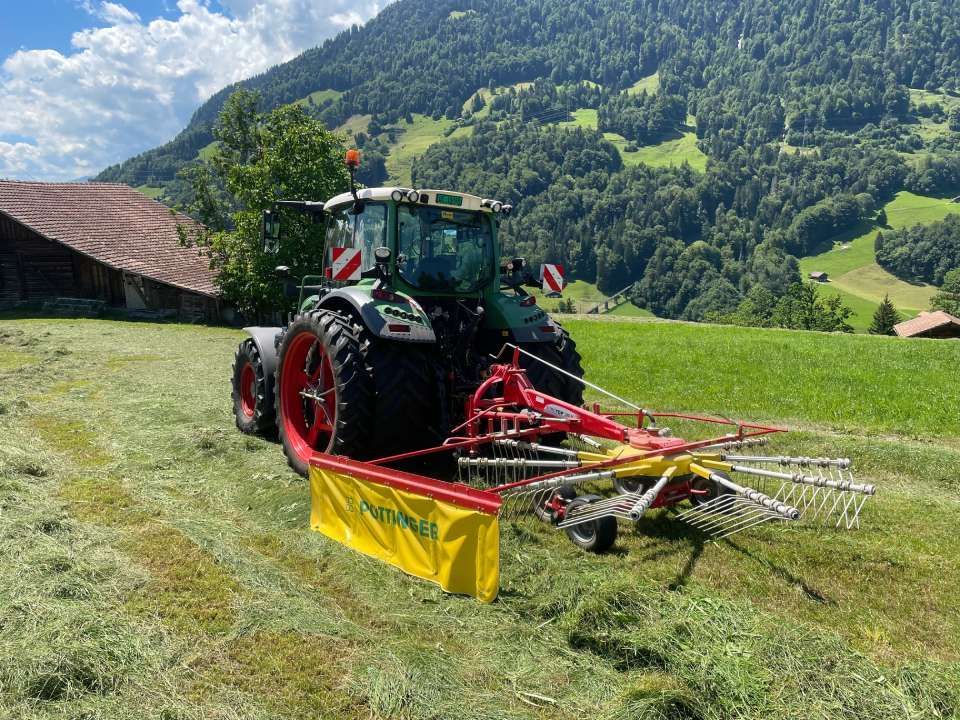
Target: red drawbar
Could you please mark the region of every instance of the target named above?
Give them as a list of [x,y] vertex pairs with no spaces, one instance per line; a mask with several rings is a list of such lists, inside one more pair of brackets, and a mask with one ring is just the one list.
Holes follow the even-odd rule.
[[500,496],[495,493],[475,489],[465,485],[440,481],[424,476],[390,469],[367,463],[352,460],[347,457],[316,453],[310,459],[311,465],[327,470],[352,475],[366,480],[462,507],[492,515],[497,515],[502,501]]

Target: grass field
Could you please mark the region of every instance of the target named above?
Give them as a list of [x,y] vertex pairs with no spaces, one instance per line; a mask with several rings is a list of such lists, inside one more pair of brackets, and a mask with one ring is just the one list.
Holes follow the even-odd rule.
[[337,128],[336,131],[347,135],[352,138],[357,134],[361,132],[366,132],[372,117],[371,115],[353,115]]
[[388,184],[410,185],[413,160],[430,146],[448,137],[453,139],[466,136],[472,133],[472,127],[459,127],[448,136],[446,132],[455,125],[454,121],[444,118],[436,120],[424,115],[413,114],[413,123],[408,123],[404,120],[397,125],[401,132],[396,143],[392,144],[386,162],[388,177]]
[[[930,298],[935,291],[933,285],[913,284],[900,280],[875,263],[874,241],[877,233],[885,230],[872,222],[862,222],[852,230],[835,238],[831,249],[818,255],[801,259],[800,268],[803,275],[819,269],[829,273],[831,281],[822,291],[842,295],[855,311],[854,328],[864,331],[869,324],[874,310],[886,293],[905,317],[911,317],[928,308]],[[947,199],[924,196],[902,191],[884,206],[889,228],[897,229],[935,222],[952,213],[960,213],[960,206]]]
[[146,185],[141,185],[136,188],[137,191],[155,200],[159,198],[163,194],[164,188],[162,187],[154,187]]
[[[595,284],[582,280],[576,280],[569,283],[564,289],[561,299],[574,301],[578,312],[585,312],[608,297],[598,289]],[[555,312],[561,298],[547,298],[539,288],[524,288],[527,292],[537,297],[539,305],[549,312]]]
[[707,720],[762,718],[955,718],[960,710],[960,534],[960,414],[944,384],[960,362],[960,344],[662,323],[570,320],[590,379],[655,408],[718,412],[789,423],[802,430],[777,449],[851,456],[863,476],[882,488],[858,533],[768,526],[713,544],[656,510],[634,530],[623,527],[614,553],[600,557],[581,554],[560,534],[529,519],[503,525],[501,598],[489,607],[443,593],[308,531],[308,488],[287,469],[274,442],[242,436],[233,429],[227,380],[238,331],[194,326],[74,320],[0,320],[0,534],[5,560],[0,566],[0,705],[8,718],[567,718]]
[[648,94],[655,94],[659,88],[659,71],[653,74],[640,79],[629,88],[627,90],[627,94],[639,94],[645,90]]
[[[627,147],[632,143],[618,133],[605,132],[603,137],[616,147],[625,165],[630,166],[644,164],[654,167],[663,167],[678,166],[687,161],[696,171],[705,172],[707,158],[696,145],[697,140],[695,132],[688,126],[676,137],[653,145],[641,146],[635,151],[628,151]],[[596,130],[598,126],[597,109],[583,108],[573,111],[573,119],[559,124],[563,127],[578,127]]]
[[293,104],[307,106],[312,99],[314,104],[318,106],[327,100],[334,100],[340,97],[343,93],[340,91],[329,89],[324,90],[318,90],[303,98],[294,102]]
[[[943,93],[939,93],[910,88],[909,92],[912,104],[916,106],[925,102],[930,104],[939,102],[948,116],[953,107],[960,105],[960,98]],[[941,136],[949,135],[951,133],[948,122],[935,122],[930,118],[921,118],[918,124],[910,128],[915,132],[925,141],[929,141]]]

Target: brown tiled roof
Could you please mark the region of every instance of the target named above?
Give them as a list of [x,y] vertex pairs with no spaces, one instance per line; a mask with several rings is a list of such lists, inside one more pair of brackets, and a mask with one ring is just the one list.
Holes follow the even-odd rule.
[[196,226],[196,222],[184,215],[171,213],[170,209],[126,185],[107,183],[49,183],[0,180],[0,212],[50,240],[61,243],[106,265],[208,296],[218,295],[214,281],[216,274],[209,266],[209,259],[194,248],[183,247],[178,243],[177,225]]
[[931,312],[925,312],[914,318],[900,323],[894,326],[894,330],[897,335],[901,337],[909,337],[928,332],[945,325],[954,324],[960,325],[960,318],[955,317],[943,311],[935,311]]

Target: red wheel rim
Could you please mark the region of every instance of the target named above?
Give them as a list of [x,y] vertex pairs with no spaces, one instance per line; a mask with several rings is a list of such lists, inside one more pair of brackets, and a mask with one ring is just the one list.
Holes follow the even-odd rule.
[[244,415],[251,419],[254,415],[256,406],[256,375],[252,364],[248,361],[244,365],[241,371],[239,383],[239,390],[241,409]]
[[292,339],[286,353],[280,377],[280,389],[282,422],[289,449],[305,464],[314,451],[327,451],[331,445],[336,421],[337,396],[332,364],[320,341],[311,333],[303,332]]

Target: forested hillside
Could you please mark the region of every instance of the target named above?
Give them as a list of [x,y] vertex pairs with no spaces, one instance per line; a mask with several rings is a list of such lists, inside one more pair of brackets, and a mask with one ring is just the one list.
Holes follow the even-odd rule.
[[[521,3],[514,0],[399,0],[362,28],[355,28],[288,63],[240,85],[258,91],[266,108],[297,101],[328,126],[349,129],[368,157],[366,180],[454,187],[511,201],[519,210],[504,228],[509,249],[531,259],[567,262],[575,276],[612,290],[638,282],[637,302],[661,315],[696,319],[733,310],[758,283],[779,296],[799,277],[795,258],[821,251],[833,236],[875,219],[876,210],[902,189],[931,195],[960,192],[960,18],[953,1],[781,0],[609,0],[577,5],[557,0]],[[167,200],[184,202],[185,187],[173,178],[212,141],[211,128],[233,85],[200,107],[189,126],[174,142],[104,171],[100,179],[167,186]],[[676,158],[675,167],[652,167],[651,150],[675,148],[689,138],[708,157],[704,173]],[[412,140],[416,129],[436,131]]]

